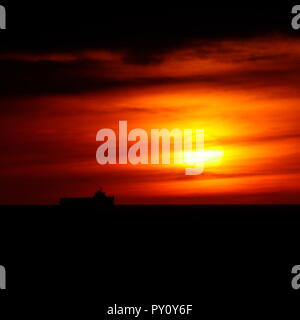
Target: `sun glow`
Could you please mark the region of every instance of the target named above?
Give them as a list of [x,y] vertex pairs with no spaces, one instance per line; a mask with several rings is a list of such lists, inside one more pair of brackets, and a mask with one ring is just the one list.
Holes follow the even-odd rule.
[[204,163],[204,165],[218,165],[222,162],[224,154],[224,151],[220,150],[204,150],[206,151],[202,151],[196,152],[197,151],[191,152],[184,152],[184,163],[190,165],[195,165],[199,164]]

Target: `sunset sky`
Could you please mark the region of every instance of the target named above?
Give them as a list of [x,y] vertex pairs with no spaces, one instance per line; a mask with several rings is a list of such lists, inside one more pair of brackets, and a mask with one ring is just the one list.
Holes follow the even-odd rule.
[[[0,204],[55,204],[61,196],[90,196],[98,187],[103,187],[107,193],[115,195],[118,204],[175,203],[181,204],[224,203],[300,203],[300,92],[300,36],[286,31],[289,27],[289,11],[283,12],[284,20],[280,15],[264,20],[254,8],[242,21],[237,9],[229,11],[230,23],[220,14],[217,27],[207,16],[215,11],[211,8],[202,8],[198,19],[190,12],[153,13],[133,18],[108,14],[104,21],[82,22],[81,28],[63,30],[63,21],[53,30],[36,30],[24,40],[22,31],[14,30],[6,35],[0,51],[0,65],[3,82],[0,88],[1,112]],[[205,129],[205,150],[212,156],[205,162],[205,172],[198,176],[185,176],[184,165],[112,165],[100,166],[96,161],[96,151],[99,145],[95,137],[100,128],[111,128],[117,131],[119,120],[128,120],[128,129],[143,128],[149,132],[153,128]]]

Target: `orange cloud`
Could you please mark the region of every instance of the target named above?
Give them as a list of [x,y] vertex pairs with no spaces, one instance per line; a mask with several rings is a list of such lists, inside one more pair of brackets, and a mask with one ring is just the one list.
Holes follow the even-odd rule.
[[[267,38],[254,38],[244,42],[238,40],[194,42],[185,47],[161,54],[150,62],[142,65],[127,59],[126,51],[87,51],[74,53],[32,54],[13,54],[0,57],[0,64],[4,62],[16,66],[13,70],[19,77],[4,84],[3,94],[9,92],[2,100],[1,116],[3,120],[2,128],[6,138],[0,142],[2,152],[0,173],[1,177],[1,202],[30,203],[36,201],[40,203],[54,203],[60,196],[90,194],[100,185],[106,187],[109,193],[115,193],[120,203],[299,203],[299,177],[300,115],[299,110],[300,98],[298,94],[300,42],[288,37],[278,36]],[[207,165],[204,174],[196,178],[186,177],[182,166],[99,166],[96,162],[95,155],[98,145],[95,139],[96,132],[103,127],[117,130],[118,120],[127,120],[130,128],[169,128],[197,128],[205,130],[207,150],[221,150],[224,155],[221,162]],[[27,70],[31,70],[29,80]]]

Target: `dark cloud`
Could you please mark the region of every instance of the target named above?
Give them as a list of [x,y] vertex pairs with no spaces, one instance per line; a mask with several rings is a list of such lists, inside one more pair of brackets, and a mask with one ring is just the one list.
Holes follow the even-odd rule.
[[[0,96],[5,97],[52,95],[63,94],[67,95],[72,94],[78,94],[92,92],[99,92],[112,89],[131,88],[135,88],[158,85],[195,84],[200,84],[226,88],[247,89],[256,88],[265,88],[277,86],[284,88],[285,84],[289,85],[289,90],[297,87],[299,75],[299,65],[291,64],[286,64],[284,59],[281,62],[281,68],[274,64],[275,68],[262,69],[254,64],[252,69],[246,68],[242,65],[236,70],[220,71],[216,72],[202,73],[191,75],[171,76],[165,75],[149,76],[135,75],[133,71],[128,71],[129,78],[125,77],[122,79],[118,77],[118,68],[111,63],[106,63],[97,61],[87,60],[61,61],[31,61],[9,60],[0,60],[1,77],[4,79],[0,87]],[[126,65],[121,65],[119,69],[126,73]],[[1,105],[1,111],[5,110],[5,105]]]
[[[233,204],[231,205],[243,204],[299,204],[300,191],[289,191],[275,190],[277,191],[266,192],[264,191],[252,193],[251,192],[239,193],[223,193],[208,195],[209,194],[201,195],[197,193],[193,193],[181,196],[176,197],[170,197],[164,196],[160,197],[156,197],[154,201],[150,201],[151,202],[161,203],[182,204],[196,204]],[[151,199],[145,199],[145,203],[146,202],[150,200]]]
[[67,51],[81,50],[85,48],[103,48],[115,50],[126,49],[127,53],[126,60],[132,63],[145,64],[159,62],[160,54],[182,47],[192,40],[206,39],[244,38],[260,35],[268,33],[293,33],[290,26],[292,5],[286,4],[277,4],[247,3],[247,6],[227,3],[210,5],[205,5],[201,2],[166,5],[152,3],[140,5],[125,3],[104,4],[103,2],[92,2],[87,1],[79,5],[64,5],[53,1],[48,5],[26,2],[17,4],[7,3],[8,19],[8,29],[5,35],[1,36],[0,51],[32,52]]
[[[220,42],[230,39],[242,39],[245,43],[258,36],[281,34],[287,34],[291,37],[298,37],[290,28],[291,6],[286,4],[265,6],[261,4],[233,5],[213,5],[193,4],[165,6],[149,3],[146,8],[142,6],[123,4],[106,5],[98,3],[86,2],[80,5],[66,6],[53,2],[48,6],[27,1],[23,4],[7,4],[8,20],[8,29],[0,34],[0,68],[3,81],[0,90],[0,96],[69,94],[100,91],[120,87],[141,86],[191,82],[209,82],[218,84],[253,83],[256,78],[261,83],[265,78],[272,77],[272,84],[278,76],[281,80],[283,75],[276,71],[268,76],[268,70],[259,74],[256,69],[242,77],[237,73],[211,75],[207,76],[200,74],[195,76],[171,78],[164,76],[154,78],[140,77],[122,80],[109,76],[116,71],[113,65],[105,61],[89,59],[81,55],[84,50],[108,50],[122,55],[122,61],[125,65],[156,66],[164,63],[168,55],[181,49],[195,47],[195,54],[202,58],[209,57],[224,61],[231,55],[230,61],[240,63],[249,62],[276,61],[280,64],[285,57],[276,52],[243,54],[237,49],[224,47]],[[36,56],[45,54],[73,54],[75,58],[71,60],[59,61],[40,60],[35,61],[7,58],[16,54]]]

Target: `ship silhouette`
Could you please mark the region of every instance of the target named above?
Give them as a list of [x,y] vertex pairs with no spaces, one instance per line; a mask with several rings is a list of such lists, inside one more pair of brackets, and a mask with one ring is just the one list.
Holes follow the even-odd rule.
[[115,200],[113,196],[107,196],[103,190],[99,189],[92,197],[88,197],[78,198],[77,197],[71,198],[61,198],[59,202],[61,206],[66,207],[73,207],[104,208],[110,208],[114,207],[114,200]]

